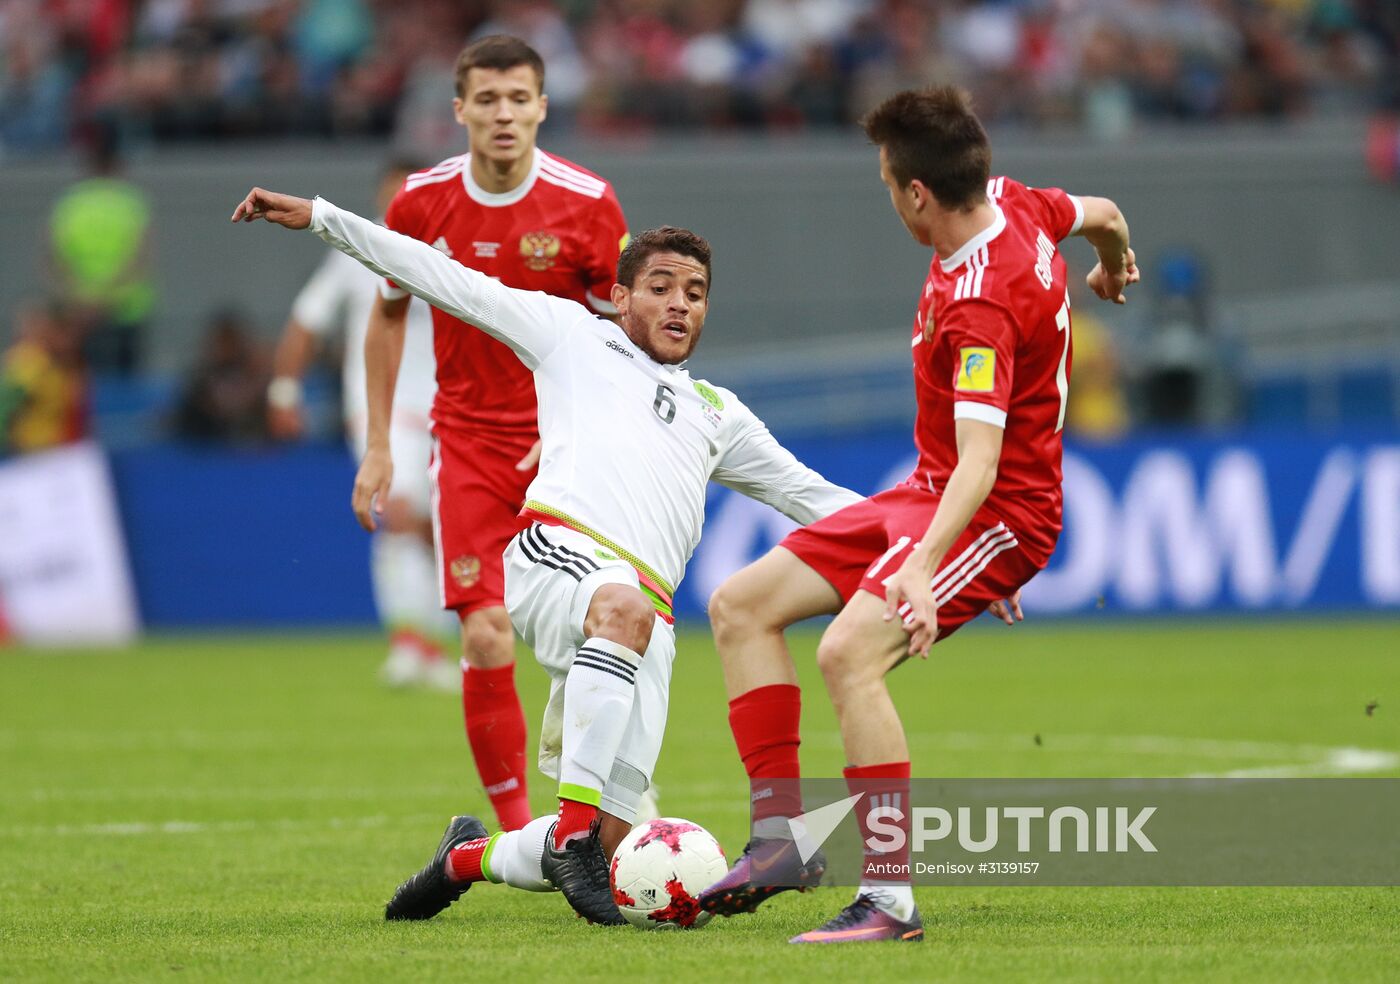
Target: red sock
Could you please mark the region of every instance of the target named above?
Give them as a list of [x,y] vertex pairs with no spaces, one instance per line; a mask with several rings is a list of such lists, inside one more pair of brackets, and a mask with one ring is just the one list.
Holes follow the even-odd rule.
[[482,868],[482,862],[493,837],[488,836],[465,842],[450,851],[446,863],[446,873],[453,882],[475,882],[487,880]]
[[[849,766],[843,771],[849,791],[862,797],[855,810],[862,838],[864,861],[862,883],[877,882],[909,883],[911,879],[909,866],[911,825],[910,786],[911,764],[907,761],[864,766]],[[888,833],[872,831],[869,812],[880,807],[901,811],[903,818],[899,820],[887,815],[881,822],[882,827],[894,823],[904,832],[903,845],[899,850],[884,852],[871,848],[867,842],[872,836],[879,841],[888,841]]]
[[770,817],[793,817],[803,812],[799,785],[800,769],[798,756],[801,702],[800,689],[796,685],[778,684],[753,689],[732,700],[729,705],[729,719],[739,753],[751,782],[751,801],[754,820]]
[[554,845],[556,849],[562,848],[569,839],[586,834],[598,816],[598,808],[592,805],[560,797],[560,809],[554,831]]
[[500,827],[507,831],[522,828],[531,818],[526,786],[525,755],[526,726],[522,707],[514,685],[514,663],[502,667],[486,669],[468,667],[463,675],[462,692],[466,733],[481,781],[494,807]]

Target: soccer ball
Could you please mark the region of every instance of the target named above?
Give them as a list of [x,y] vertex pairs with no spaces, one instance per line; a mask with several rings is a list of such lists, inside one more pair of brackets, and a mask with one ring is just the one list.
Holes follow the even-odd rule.
[[708,921],[711,914],[700,910],[697,895],[726,874],[727,865],[723,851],[714,837],[696,823],[682,819],[660,817],[635,827],[619,845],[611,862],[610,874],[614,899],[623,917],[634,926],[644,929],[696,928]]

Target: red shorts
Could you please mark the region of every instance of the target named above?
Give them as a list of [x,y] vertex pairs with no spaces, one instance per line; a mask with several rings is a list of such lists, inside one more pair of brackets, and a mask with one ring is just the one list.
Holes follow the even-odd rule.
[[465,615],[482,608],[504,606],[504,571],[502,555],[509,541],[530,522],[518,516],[536,469],[517,471],[515,466],[533,446],[533,438],[506,438],[435,426],[432,463],[430,469],[434,537],[443,607]]
[[[885,598],[885,580],[894,575],[926,532],[941,499],[937,494],[906,482],[791,533],[781,544],[829,582],[847,602],[859,589]],[[937,605],[938,639],[943,639],[983,612],[992,602],[1009,597],[1036,574],[1043,564],[1034,562],[1019,544],[1015,532],[985,506],[978,511],[944,557],[931,585]]]

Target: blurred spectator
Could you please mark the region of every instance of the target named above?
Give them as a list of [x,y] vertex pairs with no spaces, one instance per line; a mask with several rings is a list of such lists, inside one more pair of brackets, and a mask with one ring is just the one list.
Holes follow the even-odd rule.
[[[1400,4],[1392,0],[1359,0],[1356,21],[1365,36],[1373,43],[1378,64],[1376,114],[1373,118],[1368,136],[1367,151],[1368,164],[1376,178],[1388,181],[1400,181]],[[1349,53],[1353,48],[1353,37],[1344,30],[1349,21],[1341,14],[1334,21],[1340,29],[1332,35],[1333,45],[1347,43]]]
[[1073,344],[1073,373],[1065,419],[1065,430],[1078,437],[1090,440],[1108,440],[1126,432],[1131,422],[1117,350],[1110,328],[1085,305],[1076,304],[1072,320]]
[[522,35],[546,57],[557,128],[575,119],[592,128],[848,125],[884,93],[948,79],[972,89],[984,119],[1033,124],[1079,119],[1103,138],[1123,138],[1137,121],[1289,116],[1367,108],[1379,96],[1382,105],[1400,106],[1400,4],[1393,0],[706,0],[146,0],[8,0],[0,5],[0,145],[17,153],[54,150],[96,121],[161,140],[287,135],[390,134],[426,144],[418,128],[451,93],[450,70],[436,64],[474,35],[499,32]]
[[547,68],[551,125],[556,128],[571,120],[588,87],[591,72],[576,42],[573,29],[556,3],[545,0],[495,0],[491,17],[472,32],[473,39],[499,34],[512,35],[524,40],[541,55]]
[[143,190],[121,177],[115,133],[103,127],[89,144],[89,176],[69,187],[55,204],[49,217],[50,260],[60,298],[73,307],[84,324],[87,362],[92,371],[131,375],[139,368],[142,332],[155,306],[156,292],[149,265],[150,207]]
[[87,434],[88,399],[87,384],[81,356],[81,331],[67,312],[55,304],[29,303],[17,311],[15,340],[0,362],[0,456],[35,451],[77,441]]
[[69,135],[72,104],[78,69],[63,46],[59,23],[43,16],[37,4],[12,3],[0,6],[0,151],[29,152],[58,149],[66,145]]
[[232,309],[215,313],[203,339],[201,353],[186,383],[176,411],[174,429],[177,436],[191,440],[227,443],[259,442],[266,438],[264,398],[270,378],[269,361],[263,346],[256,340],[241,313]]
[[1193,426],[1224,423],[1235,415],[1237,395],[1232,388],[1237,377],[1228,340],[1213,307],[1207,270],[1202,259],[1190,250],[1180,249],[1163,253],[1156,259],[1154,282],[1158,287],[1151,314],[1152,323],[1143,351],[1141,388],[1144,423],[1167,426]]

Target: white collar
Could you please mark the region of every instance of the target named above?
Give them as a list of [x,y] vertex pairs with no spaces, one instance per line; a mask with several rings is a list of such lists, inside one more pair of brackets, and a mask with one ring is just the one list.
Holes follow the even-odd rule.
[[976,234],[966,242],[949,258],[939,260],[944,274],[951,274],[966,262],[975,252],[988,244],[1006,228],[1006,221],[1003,210],[992,200],[990,203],[995,213],[995,217],[992,223]]
[[536,147],[532,151],[532,161],[530,169],[525,178],[516,188],[500,193],[489,192],[476,183],[472,174],[469,154],[462,170],[462,178],[465,191],[472,200],[482,205],[490,207],[502,207],[512,205],[520,201],[532,190],[540,171],[542,153]]

